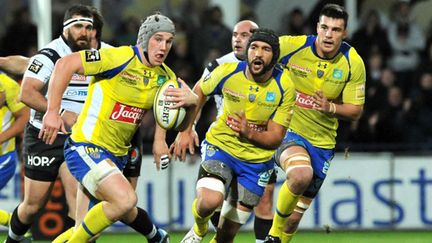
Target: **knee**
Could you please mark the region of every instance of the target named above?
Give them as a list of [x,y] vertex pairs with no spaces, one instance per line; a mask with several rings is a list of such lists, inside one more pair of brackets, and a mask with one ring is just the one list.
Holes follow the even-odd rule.
[[212,195],[214,196],[212,197],[198,197],[197,200],[197,210],[200,215],[205,217],[205,216],[209,215],[222,205],[223,201],[223,196]]
[[307,168],[296,168],[290,171],[290,172],[287,176],[287,180],[291,190],[293,190],[293,193],[300,194],[304,192],[306,190],[310,183],[313,177],[313,172],[312,168],[305,167]]
[[137,197],[135,192],[133,191],[128,191],[121,193],[117,198],[119,199],[112,202],[114,204],[118,211],[120,215],[124,215],[134,208],[136,206],[137,202]]
[[19,205],[19,211],[28,216],[29,217],[31,217],[39,213],[39,212],[43,207],[44,205],[39,202],[25,201]]

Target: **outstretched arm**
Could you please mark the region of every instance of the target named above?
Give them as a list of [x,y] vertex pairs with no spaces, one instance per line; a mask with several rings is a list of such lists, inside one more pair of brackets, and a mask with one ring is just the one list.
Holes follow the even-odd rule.
[[39,138],[44,139],[42,140],[48,144],[52,144],[56,137],[59,130],[65,133],[67,133],[60,115],[59,113],[61,106],[61,100],[64,92],[68,85],[70,81],[71,77],[74,73],[83,74],[84,71],[80,53],[76,52],[66,56],[62,58],[57,61],[52,74],[49,82],[48,93],[47,110],[44,116],[43,121],[43,126],[39,134]]
[[23,75],[29,63],[29,58],[24,56],[16,55],[12,55],[10,56],[4,57],[0,57],[0,69],[1,69],[9,73],[17,75]]

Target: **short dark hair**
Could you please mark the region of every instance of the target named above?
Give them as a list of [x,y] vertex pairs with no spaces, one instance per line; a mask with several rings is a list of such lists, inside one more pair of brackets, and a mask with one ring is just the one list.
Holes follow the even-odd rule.
[[337,19],[343,19],[344,21],[344,26],[345,30],[347,28],[348,18],[349,16],[345,9],[341,6],[337,4],[326,4],[322,9],[320,12],[319,17],[320,20],[321,16],[324,16]]
[[93,18],[93,15],[91,10],[89,6],[80,4],[78,5],[74,5],[69,8],[65,13],[63,21],[64,22],[72,18],[72,16],[77,15],[79,15],[83,17]]
[[95,7],[91,7],[91,9],[93,16],[93,29],[96,30],[96,38],[99,42],[101,39],[103,26],[104,24],[104,19],[102,15],[99,10]]

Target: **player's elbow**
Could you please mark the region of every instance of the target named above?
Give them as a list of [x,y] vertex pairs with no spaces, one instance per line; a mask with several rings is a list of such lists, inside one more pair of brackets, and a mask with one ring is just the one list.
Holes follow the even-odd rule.
[[20,90],[19,99],[22,102],[28,106],[31,104],[32,99],[33,95],[33,91],[34,91],[32,86],[28,84],[26,84],[25,80],[24,80]]

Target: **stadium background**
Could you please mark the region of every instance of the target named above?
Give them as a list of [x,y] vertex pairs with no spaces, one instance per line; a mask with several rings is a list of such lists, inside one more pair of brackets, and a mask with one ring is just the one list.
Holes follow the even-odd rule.
[[[432,237],[432,155],[432,122],[424,121],[420,131],[411,132],[405,124],[392,124],[400,116],[388,117],[386,126],[371,127],[374,113],[380,114],[388,108],[379,104],[385,101],[388,91],[377,88],[376,95],[367,101],[366,111],[361,123],[370,129],[362,130],[360,125],[342,122],[338,138],[337,154],[319,197],[308,212],[301,224],[301,232],[293,242],[432,242]],[[313,34],[316,16],[315,10],[323,3],[334,2],[344,4],[350,14],[349,26],[350,34],[348,41],[355,43],[353,36],[364,24],[363,19],[372,8],[378,11],[383,29],[388,29],[393,22],[397,4],[408,1],[388,0],[375,1],[359,0],[334,1],[266,0],[215,0],[211,1],[187,0],[172,0],[144,1],[132,0],[68,1],[64,0],[12,1],[0,0],[0,13],[4,20],[0,22],[0,55],[31,55],[41,46],[58,36],[64,10],[73,3],[82,3],[98,6],[105,18],[102,40],[115,45],[134,44],[140,19],[157,9],[176,20],[177,32],[175,43],[167,62],[182,77],[192,85],[198,78],[206,62],[230,51],[230,31],[239,18],[253,18],[260,26],[271,28],[281,34],[304,32]],[[173,232],[180,232],[172,242],[177,242],[193,222],[190,207],[194,193],[194,185],[199,158],[193,156],[185,163],[174,162],[168,171],[156,172],[151,156],[145,156],[138,188],[139,204],[151,214],[155,222]],[[417,67],[407,74],[404,70],[392,70],[396,77],[395,86],[402,88],[416,84],[419,74],[432,72],[432,67],[427,59],[430,42],[432,1],[411,1],[411,26],[417,25],[423,33],[424,48],[416,50],[424,69]],[[61,203],[63,192],[58,183],[44,214],[38,219],[37,230],[41,231],[41,238],[54,236],[60,229],[61,215],[65,213],[65,205]],[[0,193],[0,208],[11,210],[19,203],[21,195],[20,170],[15,177]],[[143,239],[130,233],[129,229],[117,223],[99,242],[138,242]],[[211,101],[198,126],[201,139],[214,116]],[[152,129],[147,129],[154,121],[149,117],[142,128],[146,154],[151,152]],[[253,242],[252,224],[251,219],[235,242]],[[303,14],[304,22],[298,30],[287,23],[291,23],[290,13],[299,11]],[[396,53],[389,45],[390,55],[380,49],[384,64],[381,71],[388,67],[391,59]],[[362,55],[369,72],[375,71],[370,61],[375,53],[371,51]],[[367,87],[379,86],[381,80],[368,75]],[[412,100],[414,95],[404,89],[402,103]],[[426,110],[412,110],[410,116],[421,117]],[[0,241],[4,238],[6,228],[0,228]],[[278,184],[283,181],[284,176],[281,171],[278,175]],[[216,34],[216,41],[206,38],[211,34]],[[401,114],[404,108],[400,107],[394,113]],[[372,133],[373,129],[382,129],[381,133]],[[401,83],[408,77],[412,83]],[[174,134],[170,134],[169,141],[173,139]],[[405,117],[404,122],[412,121]]]

